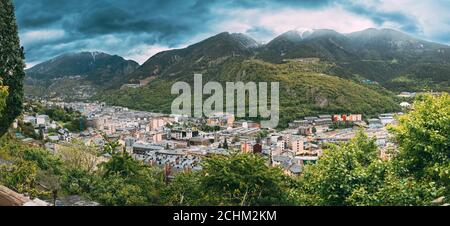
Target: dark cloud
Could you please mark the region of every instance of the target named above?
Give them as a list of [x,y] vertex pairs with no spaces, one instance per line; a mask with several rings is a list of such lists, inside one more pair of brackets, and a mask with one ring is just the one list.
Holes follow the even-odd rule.
[[313,8],[323,7],[328,5],[332,3],[334,1],[328,0],[232,0],[230,1],[223,1],[227,3],[226,4],[226,5],[234,7],[251,8],[259,8],[272,7],[270,8],[277,7],[286,7],[286,6],[290,7]]
[[[23,34],[34,30],[45,29],[61,29],[66,32],[66,36],[56,40],[50,39],[44,42],[38,42],[26,43],[28,61],[36,61],[43,56],[38,49],[50,49],[49,45],[61,45],[54,51],[47,52],[46,56],[54,52],[65,51],[72,51],[68,47],[78,46],[73,43],[85,43],[96,37],[100,38],[105,35],[115,35],[119,37],[139,35],[142,39],[135,43],[157,44],[169,46],[177,46],[184,43],[195,34],[208,31],[208,22],[215,18],[210,12],[211,5],[220,3],[220,1],[188,1],[164,0],[158,1],[136,0],[98,0],[94,1],[90,0],[65,1],[57,0],[15,0],[17,17],[20,30]],[[61,47],[67,45],[67,49]]]
[[377,9],[373,7],[363,7],[365,6],[349,3],[343,5],[344,7],[350,11],[355,13],[361,15],[368,17],[374,22],[379,25],[382,25],[387,22],[393,22],[397,24],[401,27],[403,31],[412,33],[416,32],[420,30],[414,18],[406,15],[400,12],[384,12]]

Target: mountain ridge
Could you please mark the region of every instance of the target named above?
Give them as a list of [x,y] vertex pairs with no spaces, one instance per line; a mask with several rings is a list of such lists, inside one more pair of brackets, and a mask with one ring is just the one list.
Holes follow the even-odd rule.
[[[317,58],[335,63],[346,69],[346,79],[351,73],[355,77],[362,77],[379,83],[390,89],[401,78],[405,77],[410,80],[417,82],[426,81],[427,85],[448,86],[448,79],[444,76],[439,76],[442,72],[446,74],[450,64],[450,46],[422,40],[392,29],[382,29],[370,28],[360,31],[343,34],[330,29],[300,29],[284,32],[266,44],[261,44],[249,36],[241,33],[235,33],[223,32],[182,49],[174,49],[158,53],[152,56],[140,66],[136,62],[132,70],[124,71],[118,76],[106,77],[112,88],[116,88],[128,83],[137,83],[150,77],[163,76],[176,77],[188,67],[191,71],[202,72],[205,68],[222,63],[230,57],[255,58],[274,63],[283,63],[287,60],[301,58]],[[42,66],[45,62],[26,70],[28,77],[36,78],[36,67]],[[68,54],[50,60],[55,61]],[[45,74],[46,72],[37,70],[38,74]],[[414,89],[419,89],[425,87],[410,87]],[[50,77],[58,77],[50,73]],[[89,78],[95,81],[95,76]],[[422,73],[429,70],[431,73]],[[113,57],[124,59],[115,55]]]
[[[45,80],[59,78],[67,76],[85,76],[95,81],[95,76],[104,76],[106,80],[115,76],[130,73],[140,65],[136,62],[131,60],[127,60],[117,55],[112,55],[102,52],[95,51],[91,52],[83,51],[85,52],[71,52],[60,55],[54,58],[36,65],[26,70],[27,76],[32,79]],[[105,82],[101,80],[100,82]]]
[[[96,93],[96,90],[103,89],[110,87],[121,77],[134,71],[140,64],[131,60],[127,60],[117,55],[112,55],[98,51],[90,52],[84,52],[73,52],[62,54],[54,58],[36,65],[26,70],[25,89],[27,96],[33,96],[50,98],[57,97],[72,98],[74,97],[82,99],[89,98]],[[75,87],[68,86],[70,84]]]
[[[337,113],[339,109],[345,111],[362,109],[346,105],[345,96],[350,95],[348,102],[355,106],[359,103],[367,108],[369,102],[377,103],[374,108],[363,113],[371,114],[377,111],[398,110],[394,103],[394,94],[384,89],[395,91],[419,91],[424,89],[449,90],[450,60],[450,47],[421,40],[393,30],[383,29],[369,29],[359,32],[343,34],[327,29],[317,29],[313,30],[288,31],[275,38],[269,43],[262,45],[252,38],[244,34],[223,32],[182,49],[175,49],[161,52],[151,57],[144,64],[135,67],[133,71],[108,77],[107,82],[99,84],[96,76],[77,78],[66,77],[61,81],[48,81],[44,84],[37,82],[34,87],[46,87],[42,92],[48,96],[49,88],[59,91],[49,96],[58,97],[58,92],[62,92],[66,98],[80,97],[108,102],[150,111],[166,111],[171,105],[170,86],[177,81],[191,82],[195,73],[205,74],[204,81],[252,81],[248,78],[253,78],[257,81],[264,81],[254,73],[266,74],[266,70],[272,71],[265,79],[277,78],[284,81],[285,85],[297,84],[289,89],[294,95],[284,95],[287,100],[283,103],[303,106],[303,113],[331,113],[321,105],[324,104]],[[292,100],[299,90],[313,99],[306,99],[299,103]],[[347,92],[345,84],[367,94],[365,101],[362,94],[353,95]],[[291,109],[288,115],[303,116],[292,106],[283,106],[283,109]],[[246,64],[246,70],[235,70],[248,61],[262,63]],[[92,61],[103,54],[85,54]],[[304,76],[299,77],[298,72],[289,70],[286,66],[305,72]],[[72,89],[68,84],[77,85],[81,84],[86,89]],[[338,101],[332,101],[333,94],[338,97]],[[386,104],[378,103],[378,99],[383,99]],[[306,83],[317,87],[304,87]],[[316,107],[315,101],[323,103]],[[297,83],[296,80],[302,80],[304,84]],[[337,83],[331,87],[326,83]],[[338,77],[344,80],[337,80],[332,77]],[[233,71],[240,74],[233,75]]]

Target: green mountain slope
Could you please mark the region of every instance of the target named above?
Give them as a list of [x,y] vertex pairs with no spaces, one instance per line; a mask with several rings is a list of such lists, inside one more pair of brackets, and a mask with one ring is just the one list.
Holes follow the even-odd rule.
[[171,77],[172,78],[183,77],[187,71],[195,71],[200,72],[219,65],[231,58],[238,57],[251,57],[254,53],[254,49],[258,46],[257,42],[249,37],[242,34],[231,34],[227,32],[224,32],[183,49],[172,50],[159,53],[152,57],[148,60],[134,72],[123,78],[122,83],[139,83],[139,81],[150,77],[159,76]]
[[[450,47],[417,39],[397,31],[388,29],[368,29],[363,31],[347,34],[342,34],[329,30],[316,30],[300,33],[296,31],[291,31],[281,35],[269,43],[258,53],[256,57],[274,63],[281,63],[287,59],[315,57],[340,65],[348,74],[378,82],[382,85],[395,91],[418,91],[424,89],[444,90],[448,91],[450,83]],[[398,84],[397,78],[405,77],[414,82]]]
[[[139,67],[127,70],[130,66],[125,61],[118,61],[118,69],[106,63],[107,67],[98,67],[94,70],[87,65],[79,77],[57,77],[63,74],[75,74],[70,68],[80,62],[92,62],[92,53],[87,61],[71,58],[67,64],[57,63],[58,59],[30,70],[30,78],[47,77],[43,80],[31,80],[42,84],[47,89],[26,89],[28,93],[42,93],[57,96],[63,91],[66,98],[78,97],[88,93],[84,98],[94,95],[94,100],[103,100],[111,104],[157,112],[169,112],[172,101],[176,96],[170,95],[171,85],[178,81],[192,82],[194,73],[204,74],[204,81],[218,81],[222,83],[232,81],[248,81],[261,82],[279,81],[281,85],[281,113],[283,126],[289,121],[303,116],[321,113],[363,113],[368,115],[399,110],[390,91],[449,90],[450,64],[450,47],[417,39],[393,30],[383,29],[369,29],[349,34],[343,34],[330,30],[289,31],[281,35],[265,45],[261,45],[251,38],[242,34],[232,34],[224,32],[183,49],[170,50],[156,54]],[[74,89],[66,84],[82,84],[83,89]],[[135,86],[123,86],[130,83],[139,84],[140,88],[126,88]],[[49,87],[59,92],[49,92]]]
[[117,76],[122,76],[133,72],[140,64],[130,60],[126,60],[121,57],[99,52],[81,52],[79,53],[73,53],[65,54],[48,61],[44,62],[26,70],[27,77],[38,80],[47,80],[71,76],[78,76],[86,77],[87,79],[96,83],[104,83]]
[[[369,115],[380,112],[390,112],[398,110],[398,106],[387,91],[380,92],[355,82],[334,76],[326,75],[325,72],[331,72],[334,66],[326,63],[310,63],[292,62],[280,65],[268,63],[258,60],[244,60],[236,58],[231,58],[218,67],[205,71],[203,81],[218,81],[222,83],[233,81],[256,82],[262,81],[267,82],[276,81],[280,82],[280,110],[281,122],[280,126],[286,126],[289,121],[305,116],[323,113],[362,113]],[[160,77],[149,83],[146,87],[135,89],[125,89],[105,92],[101,95],[97,96],[98,100],[102,100],[114,105],[125,106],[136,109],[170,113],[170,106],[176,95],[170,95],[171,86],[176,81],[165,77]],[[192,83],[193,74],[176,80]]]
[[26,81],[25,90],[26,94],[39,97],[58,97],[66,99],[84,99],[88,98],[99,89],[103,89],[117,83],[123,76],[135,71],[139,64],[130,60],[126,60],[119,56],[98,52],[82,52],[78,53],[70,53],[62,55],[48,61],[44,62],[26,70]]

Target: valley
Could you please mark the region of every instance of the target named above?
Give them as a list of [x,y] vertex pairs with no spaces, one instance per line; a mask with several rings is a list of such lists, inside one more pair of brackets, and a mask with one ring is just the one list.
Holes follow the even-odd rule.
[[206,81],[217,81],[221,83],[241,81],[268,82],[277,81],[281,83],[281,109],[282,123],[284,127],[291,119],[313,114],[331,114],[341,112],[360,112],[369,117],[378,113],[394,112],[400,109],[396,94],[405,91],[411,92],[448,91],[450,70],[450,47],[417,39],[397,31],[386,29],[369,29],[349,34],[342,34],[331,30],[321,29],[304,31],[289,31],[262,45],[247,35],[224,32],[183,49],[177,49],[161,52],[151,57],[143,65],[104,53],[69,53],[38,65],[28,70],[25,91],[28,96],[47,99],[77,101],[104,101],[109,104],[154,112],[169,113],[171,103],[176,96],[170,95],[171,85],[178,81],[182,81],[192,84],[194,74],[199,73],[204,75]]

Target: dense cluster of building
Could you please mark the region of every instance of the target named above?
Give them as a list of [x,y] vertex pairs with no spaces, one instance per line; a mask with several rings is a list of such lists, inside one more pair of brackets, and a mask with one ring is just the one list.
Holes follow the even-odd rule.
[[[47,140],[51,142],[68,141],[70,140],[71,136],[70,132],[65,128],[55,121],[50,119],[50,117],[46,115],[34,115],[36,116],[25,114],[21,120],[25,124],[33,129],[35,134],[42,136],[41,139]],[[22,134],[15,134],[24,139],[25,142],[30,142],[34,140],[31,138],[27,138]],[[13,128],[18,128],[19,120],[15,120],[13,124]]]
[[[372,118],[364,121],[362,114],[346,114],[309,116],[289,123],[289,128],[282,131],[268,130],[262,130],[257,122],[245,120],[235,120],[233,115],[225,113],[218,113],[208,118],[194,118],[181,115],[167,115],[133,110],[123,107],[108,106],[103,103],[88,103],[42,102],[48,107],[56,106],[81,112],[86,118],[88,128],[80,133],[72,134],[45,115],[25,115],[22,120],[33,125],[38,129],[57,131],[57,135],[49,135],[45,138],[52,143],[65,142],[75,139],[83,141],[87,145],[102,147],[108,138],[118,140],[122,147],[136,159],[140,160],[149,165],[159,166],[172,172],[200,170],[202,159],[208,156],[218,154],[225,155],[229,154],[229,150],[239,150],[244,153],[256,153],[267,156],[268,164],[281,167],[288,175],[296,175],[300,174],[304,165],[315,163],[322,153],[322,143],[346,141],[354,137],[359,128],[363,128],[369,136],[376,137],[378,146],[385,148],[390,146],[388,134],[385,125],[395,123],[395,114],[382,114],[377,118]],[[344,122],[351,122],[353,126],[349,128],[333,129],[331,125]],[[214,129],[204,130],[205,127]]]

